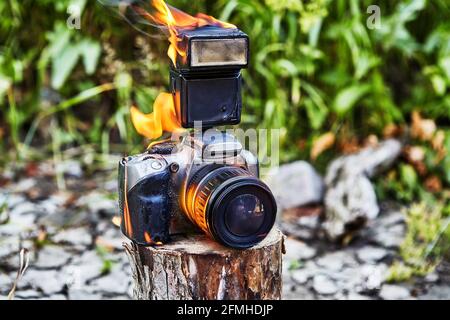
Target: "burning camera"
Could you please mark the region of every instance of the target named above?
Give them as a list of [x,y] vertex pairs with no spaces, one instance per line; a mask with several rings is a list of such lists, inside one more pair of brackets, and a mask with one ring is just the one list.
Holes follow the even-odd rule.
[[237,29],[216,28],[208,26],[183,33],[181,38],[187,54],[172,64],[170,79],[176,114],[183,127],[192,128],[197,121],[201,121],[202,130],[197,130],[186,136],[178,142],[160,142],[154,144],[142,154],[122,159],[119,165],[119,199],[122,216],[122,231],[129,238],[141,245],[169,242],[172,234],[189,231],[189,226],[196,226],[214,239],[227,246],[238,248],[248,248],[258,243],[269,233],[275,221],[277,208],[272,192],[258,177],[258,162],[256,157],[242,147],[238,140],[232,135],[208,127],[240,123],[241,105],[241,69],[248,65],[249,43],[247,35]]

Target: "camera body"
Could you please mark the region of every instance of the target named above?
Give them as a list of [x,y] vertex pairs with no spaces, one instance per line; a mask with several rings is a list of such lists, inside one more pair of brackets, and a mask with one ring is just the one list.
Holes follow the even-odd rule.
[[249,42],[246,34],[235,28],[228,29],[208,26],[193,30],[185,30],[180,35],[180,42],[186,50],[186,57],[178,56],[170,71],[170,85],[177,119],[183,128],[202,127],[176,141],[165,141],[154,143],[144,154],[123,158],[119,165],[119,203],[122,216],[121,230],[127,237],[141,245],[151,245],[169,242],[172,234],[193,232],[201,230],[217,241],[229,247],[244,249],[259,243],[270,231],[275,221],[277,208],[272,192],[258,177],[258,159],[243,147],[234,136],[211,128],[215,126],[239,124],[242,109],[241,92],[241,69],[248,66]]
[[[232,189],[223,187],[235,185],[233,190],[242,191],[250,187],[264,198],[260,201],[266,206],[265,210],[276,212],[273,199],[267,186],[258,179],[258,160],[251,152],[244,150],[239,142],[234,136],[215,130],[196,133],[184,137],[180,143],[164,142],[155,144],[142,154],[122,159],[119,166],[119,201],[122,214],[122,232],[129,238],[142,245],[149,245],[169,242],[171,234],[193,232],[199,229],[225,245],[241,248],[249,247],[260,241],[270,229],[275,219],[275,215],[268,215],[256,220],[260,222],[260,229],[251,234],[244,234],[227,230],[221,210],[220,197],[230,196]],[[252,209],[255,203],[250,203]]]

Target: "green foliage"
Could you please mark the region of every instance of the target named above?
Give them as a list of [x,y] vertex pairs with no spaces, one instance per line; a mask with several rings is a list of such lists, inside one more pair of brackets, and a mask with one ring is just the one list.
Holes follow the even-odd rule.
[[423,276],[432,271],[438,262],[443,258],[445,253],[448,252],[448,244],[450,240],[450,218],[443,219],[444,211],[441,205],[438,204],[433,206],[423,203],[412,205],[407,214],[407,225],[408,227],[405,239],[401,246],[400,253],[402,261],[397,261],[390,267],[390,274],[388,278],[391,281],[403,281],[408,279],[412,276]]
[[[426,116],[435,118],[439,125],[448,125],[450,118],[450,9],[447,1],[406,0],[377,2],[381,10],[381,29],[367,29],[367,7],[372,4],[370,0],[314,0],[306,1],[284,0],[237,0],[201,1],[175,0],[168,3],[190,13],[205,12],[235,24],[250,35],[251,43],[251,63],[245,74],[243,127],[281,128],[281,161],[307,157],[312,141],[325,132],[335,132],[338,141],[353,136],[361,138],[373,133],[380,134],[386,124],[406,122],[413,107]],[[7,149],[14,146],[16,158],[26,154],[24,148],[33,145],[51,146],[52,134],[46,134],[42,124],[52,118],[55,126],[66,132],[68,137],[61,148],[87,143],[97,146],[97,152],[133,152],[139,149],[142,141],[129,123],[129,106],[135,101],[143,111],[149,111],[158,92],[166,90],[168,83],[167,41],[143,36],[95,1],[75,0],[54,1],[46,0],[26,1],[8,0],[0,3],[0,115],[0,127],[5,128],[0,148]],[[76,2],[82,5],[81,30],[69,29],[66,25],[68,7]],[[113,88],[103,90],[105,84],[112,84]],[[307,148],[296,147],[301,140]],[[120,82],[116,94],[110,92]]]

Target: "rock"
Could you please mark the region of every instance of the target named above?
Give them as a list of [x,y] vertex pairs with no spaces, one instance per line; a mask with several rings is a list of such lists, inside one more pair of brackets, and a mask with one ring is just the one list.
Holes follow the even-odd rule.
[[364,265],[359,268],[358,276],[361,285],[357,288],[356,288],[358,292],[370,292],[374,290],[379,290],[382,284],[386,279],[388,271],[387,265],[383,264],[376,265]]
[[450,300],[450,286],[448,285],[435,285],[430,288],[426,294],[422,295],[419,296],[418,299],[423,300]]
[[285,300],[314,300],[315,298],[313,293],[307,288],[303,286],[298,286],[284,285],[283,283],[282,294],[282,299]]
[[426,282],[430,283],[434,283],[438,281],[439,281],[439,274],[436,272],[432,272],[428,274],[427,274],[424,279]]
[[57,172],[64,174],[66,176],[77,178],[82,178],[83,176],[83,171],[80,162],[79,162],[75,160],[64,160],[64,161],[56,163],[56,168]]
[[383,247],[393,249],[398,249],[403,242],[406,231],[405,226],[401,225],[397,225],[383,231],[379,230],[371,238],[373,242]]
[[287,238],[286,237],[284,245],[285,244],[286,253],[283,257],[286,261],[299,260],[308,260],[312,258],[316,255],[316,249],[307,245],[306,243],[291,238]]
[[22,279],[24,284],[20,283],[20,288],[22,285],[29,286],[36,290],[41,290],[44,294],[49,295],[55,293],[61,292],[66,284],[66,281],[59,271],[55,270],[37,270],[31,269],[26,271]]
[[356,254],[358,259],[362,262],[368,263],[372,263],[373,264],[381,260],[387,256],[388,255],[388,251],[382,248],[379,248],[371,246],[366,246],[358,250]]
[[367,296],[361,295],[357,293],[351,292],[347,295],[347,300],[369,300],[371,299]]
[[324,229],[330,238],[335,240],[350,232],[357,230],[366,224],[368,220],[374,219],[380,211],[378,205],[374,189],[369,179],[388,167],[392,164],[399,155],[401,151],[401,143],[396,140],[387,140],[374,147],[367,148],[355,154],[341,157],[333,161],[327,169],[325,180],[326,187],[325,202],[326,221],[323,225]]
[[113,250],[122,251],[123,249],[123,243],[129,240],[121,233],[120,229],[116,227],[111,225],[111,227],[102,234],[96,238],[96,244],[102,246],[106,247],[109,249]]
[[303,269],[298,269],[300,270],[296,270],[292,271],[291,276],[292,279],[296,284],[301,285],[306,284],[310,277],[310,273],[307,270]]
[[333,281],[328,277],[324,275],[320,274],[317,274],[313,279],[313,289],[319,294],[326,295],[330,295],[334,294],[339,290],[336,286],[334,281]]
[[322,178],[308,162],[302,161],[298,161],[284,165],[270,171],[266,180],[274,195],[280,210],[292,208],[309,204],[322,202],[324,190],[324,184]]
[[103,296],[99,293],[94,293],[88,290],[80,289],[73,289],[69,288],[68,293],[68,298],[71,300],[101,300]]
[[56,243],[60,243],[73,245],[83,247],[89,246],[92,242],[92,238],[90,233],[88,229],[84,227],[80,227],[78,228],[67,229],[60,232],[53,237],[53,239]]
[[337,252],[328,253],[322,256],[316,260],[316,264],[321,267],[330,271],[336,272],[343,269],[344,265],[351,266],[356,263],[351,253],[347,251],[335,251]]
[[34,267],[41,269],[58,268],[66,264],[72,256],[64,248],[56,246],[44,246],[38,253],[38,257]]
[[67,297],[65,295],[61,294],[55,294],[48,297],[44,297],[37,300],[67,300]]
[[387,300],[402,300],[407,299],[411,297],[409,290],[401,286],[397,285],[392,285],[384,284],[381,289],[379,295],[382,299]]
[[91,283],[91,287],[94,292],[101,292],[111,294],[126,294],[131,283],[131,278],[126,274],[122,271],[120,265],[114,265],[110,273],[100,278],[96,279]]
[[14,300],[29,299],[36,299],[42,296],[42,293],[39,292],[35,290],[24,290],[20,291],[16,291]]
[[108,217],[112,217],[119,212],[118,203],[116,199],[112,199],[108,194],[97,192],[92,192],[82,197],[77,201],[77,205],[81,207],[86,206],[90,212],[99,214],[104,215]]
[[78,288],[80,289],[88,283],[89,281],[99,277],[102,275],[104,264],[103,260],[100,258],[96,251],[86,251],[80,256],[73,259],[71,263],[63,268],[61,272],[69,279],[71,279],[69,287],[74,289]]
[[8,237],[6,238],[0,238],[0,265],[2,264],[1,261],[5,258],[19,252],[20,248],[19,238]]
[[326,221],[322,224],[329,237],[334,240],[355,229],[358,229],[365,225],[368,219],[373,219],[379,214],[379,209],[375,192],[369,179],[362,175],[354,175],[346,178],[337,182],[335,186],[329,188],[325,196]]
[[0,274],[0,294],[7,294],[10,290],[12,286],[13,282],[8,275],[1,273]]

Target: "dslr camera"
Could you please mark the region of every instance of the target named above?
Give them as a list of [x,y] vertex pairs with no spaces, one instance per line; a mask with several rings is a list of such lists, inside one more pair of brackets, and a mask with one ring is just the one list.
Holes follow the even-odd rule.
[[170,72],[170,86],[174,101],[177,117],[184,128],[193,128],[200,124],[202,129],[194,130],[177,141],[165,141],[154,143],[142,154],[123,158],[119,164],[119,201],[122,218],[121,229],[128,238],[141,245],[152,245],[170,242],[171,235],[191,232],[200,229],[213,239],[229,247],[244,249],[255,245],[264,239],[274,225],[277,209],[275,200],[268,186],[259,179],[258,159],[250,152],[244,149],[241,144],[233,135],[214,129],[214,126],[239,124],[242,106],[241,95],[241,69],[247,67],[249,54],[249,40],[247,35],[238,29],[228,29],[209,26],[183,32],[182,39],[188,55],[172,64]]

